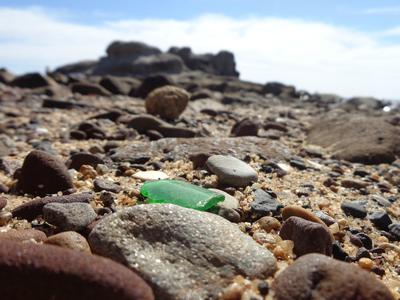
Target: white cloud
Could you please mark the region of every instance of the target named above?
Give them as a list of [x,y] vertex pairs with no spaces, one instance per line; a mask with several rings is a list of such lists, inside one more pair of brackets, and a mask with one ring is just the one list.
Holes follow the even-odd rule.
[[337,93],[345,96],[368,95],[385,98],[400,99],[400,88],[398,71],[400,67],[400,44],[387,46],[380,42],[378,35],[326,24],[293,19],[265,18],[256,18],[234,19],[222,16],[208,15],[184,21],[151,19],[141,20],[123,20],[104,23],[96,26],[77,24],[58,18],[49,16],[45,10],[35,9],[18,9],[0,8],[0,64],[16,72],[43,70],[46,65],[53,68],[62,64],[85,59],[96,58],[104,54],[105,47],[113,40],[138,40],[154,45],[166,50],[171,46],[191,46],[195,52],[215,52],[222,49],[232,50],[235,54],[241,78],[258,82],[275,81],[282,81],[310,91],[329,92]]

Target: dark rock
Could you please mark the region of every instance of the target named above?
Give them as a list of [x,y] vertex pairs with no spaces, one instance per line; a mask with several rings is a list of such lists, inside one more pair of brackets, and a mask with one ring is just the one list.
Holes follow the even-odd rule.
[[165,137],[158,131],[156,130],[147,130],[145,134],[147,135],[145,136],[148,136],[151,141],[156,140],[158,140]]
[[10,83],[10,85],[22,88],[31,88],[29,89],[44,87],[51,85],[51,83],[50,79],[44,76],[39,73],[28,73],[17,77],[13,80]]
[[394,223],[390,225],[389,226],[389,232],[394,236],[396,240],[400,240],[400,223]]
[[96,192],[107,191],[115,193],[118,193],[123,190],[122,189],[121,186],[118,185],[108,180],[100,179],[101,178],[97,178],[93,181],[94,189]]
[[359,169],[354,170],[353,174],[356,176],[365,177],[371,174],[367,171],[363,169],[357,168]]
[[93,194],[85,193],[77,194],[63,196],[45,197],[43,198],[32,200],[15,208],[12,212],[13,217],[22,219],[26,219],[30,221],[34,219],[38,216],[42,214],[42,210],[45,205],[49,203],[68,203],[81,202],[88,203],[93,198]]
[[73,154],[68,160],[65,165],[69,168],[67,169],[72,169],[79,170],[82,165],[89,165],[95,167],[99,164],[104,164],[104,162],[101,158],[96,155],[88,153],[81,152],[79,153]]
[[367,216],[367,211],[364,206],[364,205],[357,201],[346,201],[341,204],[341,208],[346,215],[349,216],[349,215],[354,217],[363,219],[364,218]]
[[386,286],[379,280],[364,270],[356,266],[335,260],[319,254],[310,254],[297,259],[294,263],[279,274],[273,283],[272,287],[275,293],[276,300],[299,300],[322,299],[328,299],[353,300],[357,299],[370,300],[394,300],[394,298]]
[[127,125],[127,126],[136,130],[140,133],[144,133],[148,131],[149,130],[158,130],[158,128],[162,126],[166,127],[170,126],[169,124],[154,116],[150,115],[143,114],[131,118]]
[[287,127],[283,124],[277,122],[273,122],[269,121],[271,122],[266,122],[263,126],[264,129],[267,130],[275,130],[283,132],[287,132],[288,131]]
[[355,258],[356,261],[360,260],[362,258],[371,258],[371,254],[370,253],[366,248],[362,247],[360,247],[357,251]]
[[358,233],[354,235],[356,236],[354,237],[358,238],[361,242],[363,247],[365,247],[367,249],[372,249],[373,247],[373,243],[371,239],[367,234],[363,233]]
[[234,209],[227,208],[223,207],[220,207],[218,210],[218,215],[226,219],[231,222],[235,223],[239,223],[241,219],[241,215]]
[[87,136],[85,132],[78,130],[72,130],[70,133],[70,137],[71,139],[82,140],[86,140],[87,138]]
[[297,217],[294,216],[287,219],[283,224],[281,229],[279,233],[280,237],[285,240],[292,240],[294,243],[294,252],[297,256],[301,256],[310,253],[319,253],[324,254],[330,256],[332,253],[332,246],[333,240],[331,234],[329,230],[326,226]]
[[89,224],[94,221],[97,215],[93,209],[90,204],[79,202],[73,203],[50,203],[46,204],[43,208],[43,217],[46,222],[56,226],[60,229],[64,231],[78,231],[82,230]]
[[88,105],[86,105],[82,103],[76,102],[78,101],[64,100],[48,99],[44,99],[42,105],[42,107],[47,108],[69,109],[77,108],[82,107],[84,107]]
[[342,186],[347,188],[362,189],[366,188],[369,184],[370,183],[359,180],[349,178],[341,180],[341,184]]
[[69,64],[59,67],[53,71],[55,72],[53,73],[70,74],[85,73],[89,71],[94,67],[97,62],[98,61],[92,60],[85,60],[87,61],[82,61],[75,63]]
[[295,87],[282,84],[283,83],[273,82],[269,82],[264,85],[262,92],[265,94],[271,94],[275,96],[289,96],[293,97],[296,96],[296,92]]
[[72,180],[64,164],[56,157],[48,153],[38,150],[34,150],[28,154],[23,163],[16,187],[17,191],[19,191],[37,196],[41,196],[67,190],[74,187],[73,186]]
[[173,85],[173,84],[172,80],[168,77],[164,75],[155,75],[149,76],[144,79],[141,84],[137,89],[133,89],[130,93],[130,96],[138,97],[144,99],[148,96],[147,95],[157,88],[162,87],[168,85]]
[[332,225],[337,222],[335,220],[335,219],[325,213],[326,212],[321,211],[317,211],[313,213],[319,218],[328,226]]
[[174,138],[191,138],[195,136],[197,132],[194,130],[187,128],[180,127],[174,126],[161,126],[156,129],[162,134],[163,137]]
[[317,121],[314,126],[310,129],[308,136],[308,143],[322,146],[327,148],[331,151],[335,158],[367,164],[371,164],[390,163],[394,161],[397,153],[399,153],[400,146],[400,133],[398,128],[388,123],[383,118],[359,116],[352,114],[347,114],[340,117],[325,117]]
[[307,168],[307,167],[304,161],[299,158],[294,158],[296,159],[291,159],[289,163],[290,163],[291,166],[296,168],[300,170],[306,170]]
[[273,197],[268,193],[261,189],[257,189],[254,194],[255,194],[255,196],[254,201],[250,203],[251,211],[259,218],[263,216],[272,215],[277,215],[279,212],[282,207],[283,209],[283,205],[280,203]]
[[154,299],[151,289],[145,282],[130,270],[108,259],[50,245],[37,245],[30,243],[17,243],[3,240],[0,244],[0,281],[2,285],[2,298],[6,299],[21,300],[30,299],[34,300],[47,299],[67,300],[72,299],[78,300],[91,299],[106,300],[110,299],[133,300],[150,300]]
[[234,125],[231,130],[231,135],[236,136],[257,136],[257,135],[259,128],[259,124],[249,118],[245,118]]
[[130,86],[120,78],[109,76],[102,78],[100,82],[99,83],[101,87],[102,87],[112,94],[117,95],[126,95],[128,94],[130,90]]
[[193,164],[193,169],[202,168],[205,166],[207,160],[211,155],[206,153],[200,152],[195,153],[189,154],[189,159]]
[[86,82],[76,82],[71,85],[71,91],[74,93],[78,93],[82,95],[92,95],[109,96],[112,94],[111,93],[100,85],[94,83]]
[[333,258],[337,259],[338,260],[345,261],[348,259],[349,255],[341,246],[338,241],[335,241],[332,246],[332,254]]
[[93,123],[89,122],[83,122],[79,124],[77,130],[80,131],[84,132],[86,136],[86,138],[101,139],[105,139],[106,137],[106,133],[97,125]]
[[93,116],[91,119],[107,119],[112,121],[115,122],[123,115],[122,113],[116,110],[111,110],[113,111],[110,111]]
[[376,201],[380,206],[387,207],[391,206],[393,204],[390,201],[383,197],[378,195],[372,195],[371,198],[371,200]]
[[369,215],[368,219],[379,229],[387,231],[390,224],[392,224],[392,221],[389,216],[386,212],[375,212],[370,215]]

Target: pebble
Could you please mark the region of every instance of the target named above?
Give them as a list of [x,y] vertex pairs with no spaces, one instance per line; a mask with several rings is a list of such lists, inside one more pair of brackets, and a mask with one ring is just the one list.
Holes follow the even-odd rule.
[[239,208],[239,202],[236,198],[225,192],[221,190],[213,188],[210,188],[208,189],[218,194],[220,194],[224,196],[224,201],[218,203],[217,206],[218,207],[222,208],[222,207],[227,209],[234,210]]
[[374,212],[368,216],[368,218],[378,229],[387,231],[390,224],[392,224],[392,221],[388,214],[385,212]]
[[279,233],[280,237],[285,240],[292,240],[294,243],[294,252],[298,257],[309,253],[321,253],[330,256],[332,253],[332,247],[333,239],[329,230],[326,226],[298,217],[293,216],[285,220]]
[[31,221],[38,216],[42,214],[42,210],[45,205],[49,203],[67,203],[82,202],[89,203],[95,195],[88,193],[82,193],[80,194],[75,194],[63,196],[46,197],[38,199],[32,200],[15,208],[12,212],[12,216],[17,218],[24,219]]
[[70,169],[80,170],[81,166],[84,165],[88,165],[94,167],[95,167],[99,164],[104,164],[104,161],[98,156],[94,154],[81,152],[80,153],[76,153],[70,156],[70,157],[66,163],[66,166]]
[[190,299],[215,299],[220,291],[238,275],[253,277],[262,274],[267,276],[274,273],[276,269],[276,261],[272,254],[239,230],[238,226],[214,214],[193,210],[170,204],[144,204],[121,210],[103,219],[98,223],[89,236],[89,244],[95,253],[122,261],[148,281],[153,288],[157,299],[170,300],[179,300],[188,299],[187,291],[190,290]]
[[35,196],[43,196],[47,194],[51,194],[67,190],[73,187],[72,179],[65,165],[57,157],[45,152],[38,150],[34,150],[27,155],[23,163],[17,182],[16,189],[21,192],[31,194]]
[[95,220],[97,215],[93,209],[90,204],[76,202],[78,203],[52,203],[46,204],[43,208],[43,216],[46,222],[56,226],[62,230],[69,231],[78,231],[83,229],[90,223]]
[[223,207],[219,207],[218,210],[218,215],[224,218],[233,223],[239,223],[241,219],[241,216],[236,210],[228,208]]
[[299,217],[309,221],[325,225],[325,224],[320,218],[315,215],[310,211],[300,206],[292,205],[291,205],[284,207],[282,210],[282,219],[285,220],[293,216]]
[[394,223],[388,226],[389,230],[389,232],[397,239],[395,240],[400,240],[400,223]]
[[7,240],[18,242],[22,242],[31,241],[41,243],[39,242],[44,242],[47,238],[45,233],[41,231],[33,229],[26,229],[18,230],[14,229],[10,229],[7,231],[0,232],[0,241]]
[[0,226],[3,226],[8,224],[11,220],[13,216],[10,212],[0,212]]
[[145,181],[153,181],[165,179],[168,179],[169,177],[167,174],[161,171],[140,171],[134,174],[133,175],[134,178],[139,179]]
[[97,178],[93,181],[94,189],[96,192],[107,191],[115,193],[118,193],[122,191],[122,187],[120,185],[116,184],[113,182],[112,181],[99,178]]
[[258,218],[261,217],[269,215],[277,215],[283,206],[281,203],[280,203],[273,197],[268,193],[261,189],[257,189],[254,193],[255,197],[254,196],[254,201],[250,203],[251,210]]
[[281,228],[281,223],[276,218],[269,216],[265,216],[261,218],[256,222],[260,228],[268,233],[272,231],[272,230],[277,231],[279,231]]
[[349,216],[349,215],[354,217],[364,219],[367,215],[367,211],[362,203],[357,201],[346,201],[341,204],[341,208],[346,215]]
[[372,195],[371,197],[371,201],[372,200],[378,203],[380,206],[387,207],[391,206],[393,204],[390,201],[383,197],[379,195]]
[[314,212],[314,215],[324,222],[327,226],[330,226],[337,222],[336,221],[336,220],[322,211],[318,211]]
[[342,180],[341,183],[342,186],[347,188],[362,189],[366,188],[369,184],[368,182],[363,182],[365,181],[354,179],[348,178]]
[[220,183],[236,187],[243,187],[248,185],[252,182],[257,181],[258,177],[257,172],[250,166],[244,162],[236,158],[231,156],[217,155],[212,155],[207,159],[206,164],[212,173],[216,174]]
[[295,262],[280,273],[272,284],[276,300],[298,300],[321,299],[329,299],[352,300],[356,299],[371,300],[394,300],[392,294],[382,282],[368,272],[356,266],[336,260],[320,254],[309,254],[299,258]]
[[85,237],[84,237],[78,233],[73,231],[67,231],[60,233],[50,236],[44,243],[49,244],[66,248],[73,250],[84,252],[91,254],[91,250],[89,245]]
[[234,124],[234,125],[231,130],[231,135],[234,136],[257,136],[260,125],[258,122],[256,122],[249,118],[246,118]]
[[2,210],[5,206],[6,208],[7,202],[7,198],[5,197],[0,196],[0,210]]
[[85,300],[89,299],[106,300],[112,299],[127,300],[154,300],[153,293],[147,283],[127,268],[111,260],[97,256],[50,245],[38,245],[31,243],[19,243],[3,240],[0,244],[0,263],[1,293],[2,299],[24,300],[29,299]]
[[154,115],[159,115],[161,118],[166,119],[173,120],[179,117],[180,115],[185,109],[188,103],[190,96],[184,89],[169,85],[157,88],[147,95],[145,105],[148,113]]

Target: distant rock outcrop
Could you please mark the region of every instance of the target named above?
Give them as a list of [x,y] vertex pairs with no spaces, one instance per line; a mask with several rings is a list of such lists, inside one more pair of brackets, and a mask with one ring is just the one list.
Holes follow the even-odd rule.
[[234,56],[231,52],[225,51],[221,51],[216,54],[204,54],[200,55],[192,53],[191,49],[187,47],[182,48],[172,47],[168,52],[164,53],[158,48],[139,42],[129,42],[115,41],[110,44],[106,51],[107,55],[101,58],[97,61],[83,61],[62,66],[56,69],[55,73],[69,74],[84,73],[92,75],[132,76],[142,78],[157,74],[178,74],[187,71],[200,71],[215,75],[229,76],[238,77]]

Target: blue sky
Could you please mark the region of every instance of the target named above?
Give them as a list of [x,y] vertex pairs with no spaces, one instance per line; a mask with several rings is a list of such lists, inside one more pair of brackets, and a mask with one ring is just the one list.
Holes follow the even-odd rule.
[[370,0],[335,0],[214,0],[104,1],[57,1],[1,0],[0,8],[0,65],[18,73],[36,70],[43,71],[45,67],[54,68],[58,65],[83,59],[95,59],[104,54],[105,47],[113,40],[141,40],[166,50],[173,45],[181,46],[189,45],[197,52],[214,52],[224,48],[234,51],[242,78],[254,81],[263,82],[276,80],[289,83],[310,91],[333,92],[349,97],[355,95],[371,95],[384,98],[400,99],[399,71],[400,67],[400,2],[391,0],[374,1]]

